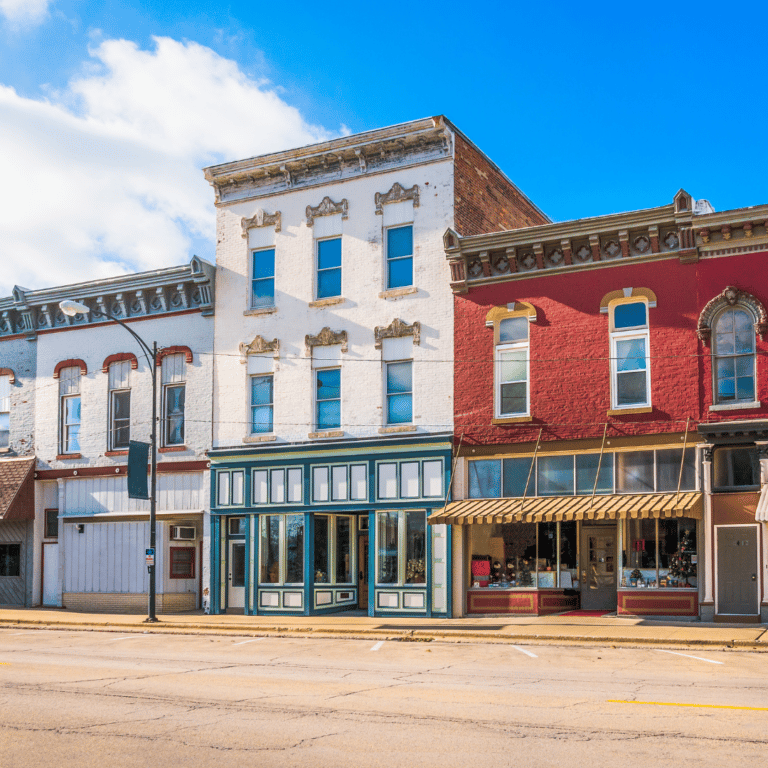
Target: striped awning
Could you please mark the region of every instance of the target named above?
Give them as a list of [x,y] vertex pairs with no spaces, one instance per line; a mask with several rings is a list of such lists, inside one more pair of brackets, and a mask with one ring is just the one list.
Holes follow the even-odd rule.
[[768,522],[768,485],[763,485],[761,491],[756,511],[756,521],[761,522]]
[[490,499],[468,499],[449,503],[446,508],[434,512],[429,518],[430,524],[476,524],[526,522],[542,522],[580,520],[607,520],[629,518],[672,518],[683,517],[701,519],[703,515],[703,494],[699,492],[668,493],[546,497]]

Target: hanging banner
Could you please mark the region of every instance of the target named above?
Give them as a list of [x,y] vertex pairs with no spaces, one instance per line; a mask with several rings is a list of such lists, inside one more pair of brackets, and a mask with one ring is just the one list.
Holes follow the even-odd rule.
[[148,481],[148,474],[147,469],[151,444],[129,440],[128,465],[128,494],[129,498],[149,500]]

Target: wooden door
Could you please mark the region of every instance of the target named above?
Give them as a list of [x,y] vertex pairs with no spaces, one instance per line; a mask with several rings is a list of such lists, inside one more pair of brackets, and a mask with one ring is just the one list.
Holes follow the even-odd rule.
[[357,561],[358,565],[358,608],[367,610],[368,606],[369,574],[369,538],[368,533],[360,533],[358,537]]
[[728,526],[717,528],[717,568],[718,600],[717,611],[719,615],[754,615],[759,613],[758,589],[757,528],[753,526]]

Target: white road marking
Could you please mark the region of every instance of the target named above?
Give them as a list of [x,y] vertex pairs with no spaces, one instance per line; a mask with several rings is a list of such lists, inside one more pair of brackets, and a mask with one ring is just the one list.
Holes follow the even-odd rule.
[[232,644],[235,645],[235,646],[254,642],[259,641],[265,639],[261,637],[256,637],[258,638],[254,638],[236,643]]
[[24,632],[16,633],[12,633],[11,636],[28,635],[32,634],[36,634],[41,631],[45,631],[43,630],[37,630],[35,631]]
[[514,649],[530,657],[534,658],[538,658],[539,657],[535,654],[525,649],[518,646],[512,646]]
[[379,641],[369,650],[374,651],[378,651],[383,646],[384,642],[385,641]]
[[134,634],[134,635],[115,638],[111,638],[107,641],[116,641],[129,639],[144,638],[148,637],[148,635],[138,634]]
[[704,658],[682,653],[680,653],[662,649],[653,649],[661,652],[693,659],[705,662],[714,664],[723,665],[724,662]]

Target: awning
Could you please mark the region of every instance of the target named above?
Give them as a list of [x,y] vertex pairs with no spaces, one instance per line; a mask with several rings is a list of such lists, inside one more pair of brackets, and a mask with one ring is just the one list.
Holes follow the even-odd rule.
[[546,497],[490,499],[472,499],[450,502],[444,510],[435,511],[429,518],[430,524],[466,524],[567,521],[574,520],[607,520],[629,518],[669,518],[684,517],[701,519],[703,515],[703,494],[699,492],[668,493]]
[[14,521],[33,520],[35,516],[34,487],[34,470],[36,459],[34,457],[21,459],[0,459],[0,520],[7,521]]
[[768,522],[768,485],[763,485],[761,491],[756,511],[755,519],[759,522]]

